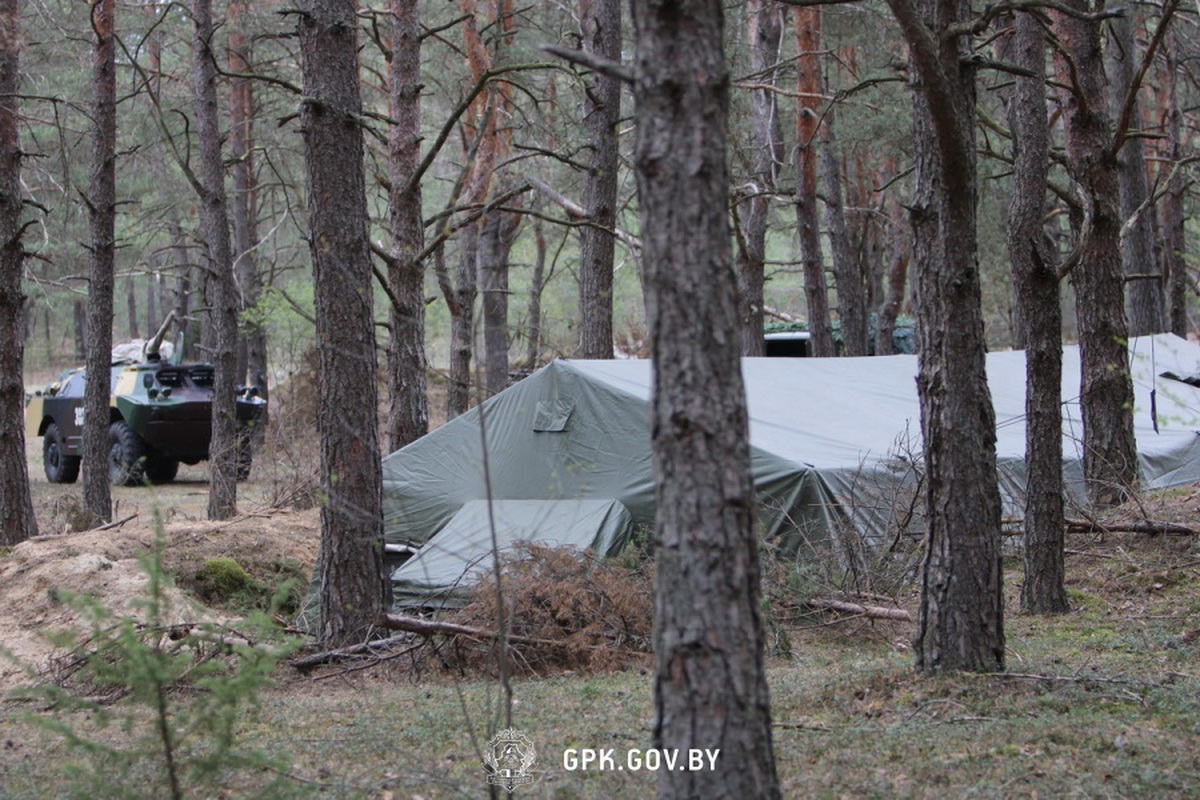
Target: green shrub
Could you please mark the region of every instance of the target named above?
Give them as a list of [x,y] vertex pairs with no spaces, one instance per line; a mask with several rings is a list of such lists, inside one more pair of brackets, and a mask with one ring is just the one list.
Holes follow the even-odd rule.
[[207,559],[196,574],[196,579],[206,600],[214,600],[220,602],[229,602],[235,595],[256,589],[256,583],[249,573],[233,558],[223,556]]

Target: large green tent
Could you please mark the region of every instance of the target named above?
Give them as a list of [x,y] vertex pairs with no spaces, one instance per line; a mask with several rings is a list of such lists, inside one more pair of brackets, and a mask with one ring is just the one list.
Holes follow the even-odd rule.
[[[467,504],[488,499],[525,501],[505,541],[524,538],[586,546],[624,541],[620,535],[609,540],[596,522],[542,524],[560,500],[612,500],[627,510],[632,527],[653,526],[655,497],[648,426],[652,372],[647,361],[556,361],[383,461],[385,537],[392,549],[432,547],[443,553],[462,549],[478,555],[478,544],[491,522],[475,511],[451,524]],[[922,455],[915,355],[862,358],[742,360],[751,422],[752,466],[762,535],[784,555],[804,555],[812,544],[851,530],[871,541],[884,537],[910,512]],[[1182,379],[1200,373],[1200,348],[1172,335],[1158,335],[1129,342],[1136,397],[1135,424],[1144,486],[1156,488],[1200,481],[1200,389]],[[1025,366],[1023,351],[988,354],[989,383],[996,412],[998,464],[1006,517],[1019,517],[1023,506]],[[1064,470],[1071,502],[1082,503],[1079,349],[1064,347]],[[397,596],[413,599],[414,591],[461,584],[462,572],[453,580],[422,581],[413,569],[395,572]],[[1151,419],[1151,391],[1157,416]]]

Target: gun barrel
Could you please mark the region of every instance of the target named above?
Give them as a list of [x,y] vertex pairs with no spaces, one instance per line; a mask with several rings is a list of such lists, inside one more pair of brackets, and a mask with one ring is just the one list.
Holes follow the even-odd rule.
[[146,344],[143,351],[146,360],[158,360],[161,345],[171,325],[175,320],[176,316],[173,308],[167,315],[159,329],[156,333]]

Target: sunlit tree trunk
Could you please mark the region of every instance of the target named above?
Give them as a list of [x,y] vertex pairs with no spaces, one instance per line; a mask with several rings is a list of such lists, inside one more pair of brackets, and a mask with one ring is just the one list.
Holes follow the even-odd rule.
[[821,173],[833,268],[837,292],[837,307],[839,312],[845,356],[866,356],[868,352],[867,288],[862,265],[851,248],[848,228],[845,219],[841,174],[833,128],[834,112],[830,109],[821,130],[820,146]]
[[474,305],[477,291],[479,224],[471,224],[461,231],[458,238],[459,262],[456,281],[450,290],[451,334],[447,394],[447,419],[451,419],[466,412],[469,406],[474,328]]
[[382,554],[381,469],[377,417],[377,381],[370,244],[363,164],[362,109],[359,80],[356,4],[353,0],[302,0],[298,25],[304,96],[301,113],[308,181],[310,249],[314,272],[316,322],[318,425],[321,446],[320,473],[323,502],[321,510],[320,585],[320,641],[332,648],[364,640],[370,635],[384,608],[385,589]]
[[1024,576],[1021,595],[1022,609],[1035,613],[1060,613],[1070,610],[1065,589],[1064,548],[1064,514],[1062,492],[1061,328],[1062,317],[1055,258],[1046,241],[1043,225],[1049,156],[1049,136],[1045,87],[1046,61],[1044,28],[1033,14],[1020,13],[1016,15],[1014,39],[1007,48],[1007,61],[1032,73],[1035,77],[1016,77],[1008,104],[1014,151],[1013,180],[1008,219],[1008,245],[1016,296],[1026,330],[1026,493],[1024,511]]
[[90,221],[89,270],[86,359],[87,381],[85,392],[82,460],[85,506],[96,522],[111,520],[111,495],[108,466],[110,457],[109,428],[115,245],[116,190],[115,185],[116,93],[114,22],[114,0],[98,0],[89,8],[93,33],[92,114],[92,169],[87,201]]
[[535,243],[535,259],[531,278],[527,310],[527,331],[525,365],[526,369],[534,369],[539,363],[542,321],[542,296],[546,275],[547,244],[542,221],[535,217],[532,224]]
[[730,247],[726,153],[730,79],[722,50],[723,18],[721,4],[712,0],[634,0],[636,141],[635,158],[644,245],[647,309],[653,358],[652,447],[656,476],[655,585],[655,747],[721,749],[713,771],[659,771],[660,798],[779,798],[773,753],[768,692],[764,673],[759,578],[745,395],[740,367],[741,343],[737,286]]
[[388,350],[389,411],[386,431],[389,450],[397,450],[428,432],[428,412],[426,384],[424,266],[418,257],[424,245],[420,181],[415,180],[420,161],[421,129],[420,20],[417,0],[391,0],[392,24],[392,56],[389,72],[392,117],[396,121],[389,131],[390,222],[392,239],[389,255],[388,279],[394,299],[389,314],[391,334]]
[[521,215],[497,210],[486,214],[481,221],[478,242],[478,285],[482,307],[484,346],[484,383],[488,396],[501,392],[508,384],[509,351],[508,328],[509,264],[510,253],[523,219]]
[[[1078,184],[1084,201],[1079,263],[1070,274],[1075,289],[1082,371],[1081,398],[1084,473],[1090,500],[1098,506],[1114,505],[1128,498],[1138,485],[1138,467],[1132,419],[1133,397],[1127,342],[1129,334],[1124,307],[1123,277],[1119,237],[1122,222],[1119,205],[1118,164],[1111,150],[1112,136],[1098,23],[1055,11],[1054,31],[1063,49],[1058,58],[1060,81],[1073,87],[1065,116],[1067,160],[1072,177]],[[1072,9],[1085,14],[1096,10],[1087,0],[1064,0]]]
[[[613,280],[615,241],[612,231],[616,224],[619,155],[617,126],[620,116],[621,84],[616,78],[594,73],[586,86],[583,107],[583,125],[588,139],[587,170],[584,180],[583,204],[591,224],[580,228],[580,341],[579,358],[608,359],[613,357]],[[621,59],[621,0],[580,0],[580,19],[583,48],[589,52],[610,62],[619,63]]]
[[[1169,330],[1179,336],[1186,336],[1190,328],[1187,312],[1187,299],[1189,284],[1187,269],[1185,223],[1185,197],[1187,185],[1184,170],[1178,170],[1166,188],[1167,192],[1160,206],[1163,264],[1168,283],[1169,311]],[[1176,27],[1170,34],[1170,46],[1166,51],[1165,86],[1166,100],[1165,106],[1167,145],[1171,166],[1164,168],[1169,170],[1184,157],[1184,138],[1183,117],[1178,94],[1180,38]]]
[[749,46],[751,71],[760,86],[750,90],[753,135],[750,180],[743,190],[745,197],[739,203],[740,232],[736,259],[741,299],[742,353],[747,356],[763,356],[765,352],[763,305],[766,236],[769,218],[771,194],[775,189],[779,170],[784,162],[782,130],[776,92],[772,90],[778,80],[778,65],[786,7],[770,0],[749,0],[745,6],[747,37]]
[[193,70],[200,174],[199,181],[201,235],[204,241],[201,258],[207,273],[207,297],[210,308],[207,340],[211,350],[210,359],[214,366],[209,464],[210,485],[207,512],[210,520],[229,519],[237,514],[238,431],[236,413],[238,308],[226,197],[216,85],[216,63],[211,41],[214,34],[211,0],[195,0],[193,7],[194,32],[193,47]]
[[129,320],[128,325],[129,335],[131,339],[135,339],[139,338],[137,314],[137,304],[136,295],[137,287],[135,278],[131,276],[126,283],[126,299],[127,315]]
[[889,355],[895,353],[894,336],[896,323],[904,301],[911,250],[910,226],[899,204],[891,203],[888,208],[889,230],[888,240],[890,253],[887,269],[887,290],[877,316],[875,351],[877,355]]
[[796,127],[796,195],[795,206],[812,354],[819,357],[834,355],[834,350],[817,203],[818,119],[822,105],[823,87],[820,70],[821,26],[821,10],[817,7],[798,7],[795,12],[795,27],[799,54],[796,60],[799,94]]
[[233,193],[230,204],[233,228],[234,270],[240,290],[240,307],[243,312],[243,334],[238,349],[237,382],[254,384],[265,398],[268,393],[268,359],[266,334],[258,308],[263,285],[255,253],[258,243],[258,185],[254,152],[254,101],[251,59],[252,39],[246,36],[246,15],[250,8],[246,0],[233,0],[229,5],[229,48],[230,118],[229,139]]
[[928,674],[947,670],[996,671],[1005,664],[999,494],[997,483],[994,415],[987,383],[976,226],[977,183],[975,145],[975,76],[963,39],[949,32],[970,10],[957,0],[887,0],[909,45],[914,84],[914,137],[917,189],[912,204],[916,310],[920,334],[918,387],[924,448],[926,545],[916,649],[918,669]]
[[24,253],[21,242],[22,199],[20,178],[21,156],[19,133],[19,57],[21,38],[18,0],[0,0],[0,546],[9,547],[38,534],[32,502],[25,451],[23,366],[25,341],[25,297],[22,287]]
[[[1122,239],[1121,246],[1124,273],[1127,277],[1127,296],[1130,335],[1136,336],[1161,332],[1165,329],[1163,279],[1154,251],[1153,212],[1149,207],[1142,208],[1149,195],[1143,140],[1138,136],[1129,136],[1117,156],[1120,211],[1123,224],[1137,214],[1137,218]],[[1113,114],[1119,114],[1139,65],[1139,51],[1134,31],[1136,13],[1131,9],[1125,14],[1113,17],[1106,24],[1112,38],[1105,48],[1105,67],[1109,77],[1110,103]],[[1128,122],[1130,130],[1139,132],[1143,129],[1141,103],[1135,100]]]

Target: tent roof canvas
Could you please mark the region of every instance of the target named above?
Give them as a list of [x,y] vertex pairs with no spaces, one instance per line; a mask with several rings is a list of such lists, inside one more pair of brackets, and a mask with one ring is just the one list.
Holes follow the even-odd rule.
[[494,567],[493,551],[503,559],[517,552],[520,544],[526,544],[589,550],[601,556],[617,555],[624,549],[633,531],[632,517],[618,501],[609,499],[576,499],[571,500],[475,500],[467,502],[443,528],[392,574],[394,602],[396,606],[451,606],[460,604],[472,584]]
[[[634,526],[651,526],[654,518],[654,487],[648,422],[652,372],[649,361],[557,361],[390,456],[383,463],[386,541],[419,547],[448,525],[465,504],[490,497],[506,500],[616,499],[628,510]],[[763,534],[778,538],[785,553],[798,553],[812,537],[829,537],[839,523],[850,521],[865,536],[882,536],[915,490],[921,447],[919,406],[916,389],[917,357],[904,355],[868,358],[742,359],[749,408],[753,471]],[[1167,371],[1182,376],[1200,373],[1200,348],[1170,334],[1132,339],[1129,348],[1135,391],[1135,426],[1142,476],[1147,488],[1161,488],[1200,480],[1200,388],[1160,376]],[[1023,505],[1025,433],[1025,359],[1022,350],[987,355],[988,378],[997,420],[997,456],[1006,515],[1019,516]],[[1064,471],[1070,494],[1082,500],[1079,347],[1066,346],[1063,353]],[[1152,391],[1157,412],[1157,432],[1150,415]]]

